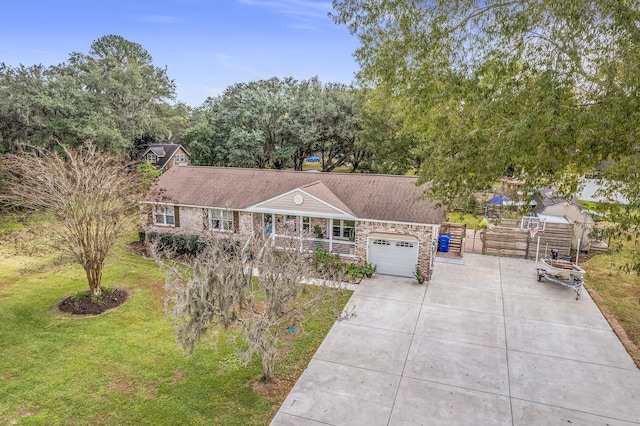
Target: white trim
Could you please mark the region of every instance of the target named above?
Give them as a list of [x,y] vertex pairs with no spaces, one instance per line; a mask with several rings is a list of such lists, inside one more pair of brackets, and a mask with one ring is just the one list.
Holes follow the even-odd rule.
[[[173,163],[174,165],[187,164],[187,157],[186,153],[179,154],[175,153],[173,155]],[[184,159],[183,161],[179,161],[175,158],[179,156],[184,157]],[[178,151],[177,149],[176,152]]]
[[325,217],[330,218],[336,216],[328,216],[324,214],[307,211],[303,213],[298,210],[286,210],[264,209],[260,209],[260,206],[294,193],[299,192],[339,212],[340,218],[347,218],[353,220],[357,220],[357,218],[351,214],[323,200],[322,199],[299,188],[296,188],[285,193],[281,194],[251,206],[246,209],[248,211],[261,211],[279,214],[292,214],[290,215],[298,214],[298,215],[306,213],[307,215],[311,215],[315,217]]
[[421,242],[418,238],[413,235],[406,234],[402,234],[386,233],[377,232],[375,233],[371,233],[367,238],[381,239],[385,239],[397,241],[402,241]]
[[[329,225],[330,231],[330,239],[338,241],[347,241],[355,243],[357,232],[356,230],[357,220],[344,219],[340,219],[332,218]],[[353,232],[353,240],[350,239],[350,237],[345,238],[343,235],[345,228],[351,228]],[[348,220],[353,222],[353,227],[345,226],[344,222]],[[340,236],[335,236],[333,235],[335,227],[339,228]],[[337,226],[335,223],[336,220],[340,222]]]
[[[155,206],[152,213],[153,219],[153,226],[170,227],[176,227],[175,216],[176,218],[175,211],[175,205],[169,205],[171,204],[162,206],[164,211],[158,211]],[[163,222],[157,222],[157,217],[163,217]],[[171,218],[173,223],[168,223],[167,218]],[[171,207],[171,215],[168,211],[169,207]]]
[[[225,209],[208,208],[207,212],[208,218],[208,230],[216,232],[225,233],[233,233],[235,229],[233,210]],[[220,224],[220,228],[216,228],[212,227],[214,218],[212,213],[213,211],[222,212],[223,216],[219,218],[215,218],[215,220],[218,220]],[[223,217],[226,212],[232,213],[230,220]],[[223,223],[231,221],[231,228],[227,229]]]
[[323,214],[314,212],[293,210],[289,211],[284,210],[268,209],[264,209],[260,210],[252,211],[249,212],[262,213],[266,213],[280,215],[285,215],[306,216],[318,218],[328,219],[332,219],[353,220],[358,221],[358,218],[350,215],[327,214]]

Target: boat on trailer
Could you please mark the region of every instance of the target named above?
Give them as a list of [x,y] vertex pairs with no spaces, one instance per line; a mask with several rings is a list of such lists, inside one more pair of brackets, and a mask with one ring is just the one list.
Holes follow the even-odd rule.
[[539,282],[544,278],[549,281],[572,288],[576,293],[576,300],[580,299],[580,292],[584,283],[584,276],[586,272],[583,268],[578,265],[566,260],[560,260],[556,257],[540,259],[542,266],[537,268],[537,277]]

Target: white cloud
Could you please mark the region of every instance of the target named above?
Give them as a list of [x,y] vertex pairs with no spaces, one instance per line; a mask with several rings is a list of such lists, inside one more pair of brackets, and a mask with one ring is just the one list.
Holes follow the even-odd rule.
[[290,28],[303,30],[312,31],[317,31],[318,29],[318,27],[313,25],[307,24],[292,24],[294,25],[290,25]]
[[305,0],[237,0],[239,3],[251,6],[261,7],[270,9],[274,12],[303,18],[326,19],[328,12],[332,11],[332,2]]

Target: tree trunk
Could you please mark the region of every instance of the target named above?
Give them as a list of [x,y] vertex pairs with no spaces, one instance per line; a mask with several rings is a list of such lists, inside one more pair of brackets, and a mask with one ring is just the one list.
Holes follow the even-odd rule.
[[264,378],[265,378],[265,381],[272,381],[275,377],[275,365],[277,349],[276,347],[270,347],[265,349],[261,355],[261,360]]
[[89,285],[90,291],[91,296],[101,296],[102,292],[100,287],[103,269],[103,262],[88,262],[84,267]]

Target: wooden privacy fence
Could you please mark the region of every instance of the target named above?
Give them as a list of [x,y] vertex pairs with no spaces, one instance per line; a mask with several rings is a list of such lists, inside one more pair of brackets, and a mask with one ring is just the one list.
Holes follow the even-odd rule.
[[464,239],[466,235],[466,224],[443,222],[440,229],[440,235],[446,235],[450,236],[449,247],[449,253],[459,256],[463,256],[464,250]]
[[571,242],[573,234],[573,226],[569,223],[547,223],[544,231],[539,231],[532,240],[529,235],[528,231],[513,227],[498,226],[485,228],[482,238],[483,242],[482,247],[482,253],[489,255],[535,259],[536,253],[536,247],[538,243],[538,237],[540,240],[540,257],[545,257],[550,255],[550,249],[557,249],[559,256],[571,256]]

